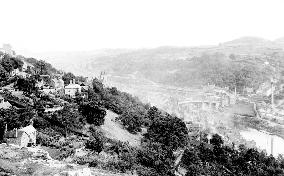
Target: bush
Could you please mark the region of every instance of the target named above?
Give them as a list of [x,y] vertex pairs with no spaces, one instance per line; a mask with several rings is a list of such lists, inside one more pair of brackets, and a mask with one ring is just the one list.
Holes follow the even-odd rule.
[[158,142],[170,148],[174,151],[177,149],[186,145],[188,141],[188,131],[186,126],[184,122],[180,119],[174,116],[172,116],[168,114],[164,114],[157,117],[152,121],[152,123],[148,129],[146,134],[144,134],[145,139],[146,139],[153,142]]
[[92,105],[91,103],[84,103],[86,104],[81,104],[79,108],[80,113],[85,117],[87,122],[96,126],[100,126],[100,125],[104,124],[104,119],[106,115],[106,111],[102,108],[96,105]]
[[99,138],[91,138],[91,139],[86,141],[85,146],[86,148],[98,153],[99,153],[103,150],[104,146],[103,145],[103,141]]
[[74,149],[67,146],[65,147],[64,147],[60,149],[61,153],[60,155],[55,158],[55,159],[60,160],[66,159],[67,158],[75,154],[75,150]]
[[136,171],[138,176],[161,176],[155,169],[147,167],[141,166],[137,166]]
[[143,119],[145,118],[143,114],[141,114],[137,111],[124,111],[122,115],[121,114],[117,120],[120,120],[122,124],[126,129],[127,130],[131,133],[136,134],[137,132],[141,132],[141,127],[143,123]]
[[86,148],[98,153],[100,153],[104,148],[105,139],[104,135],[93,126],[89,126],[91,127],[89,129],[92,135],[91,136],[89,139],[89,140],[86,141],[85,146]]
[[88,164],[89,167],[96,167],[98,165],[98,161],[94,158],[89,156],[84,156],[82,157],[76,157],[73,161],[78,164],[80,165],[84,165]]

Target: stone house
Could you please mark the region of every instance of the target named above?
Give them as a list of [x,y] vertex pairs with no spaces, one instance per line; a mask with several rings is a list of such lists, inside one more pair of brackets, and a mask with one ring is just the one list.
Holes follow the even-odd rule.
[[13,131],[5,132],[5,133],[4,137],[7,139],[7,143],[17,145],[21,147],[27,147],[31,145],[36,145],[36,130],[32,125],[28,125],[30,126],[27,126],[18,130],[17,129],[11,130]]

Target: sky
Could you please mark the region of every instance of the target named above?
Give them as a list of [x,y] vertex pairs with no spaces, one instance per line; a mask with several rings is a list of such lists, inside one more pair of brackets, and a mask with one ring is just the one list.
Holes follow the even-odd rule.
[[92,50],[106,48],[149,48],[161,46],[187,46],[212,45],[231,40],[244,36],[256,36],[268,39],[273,40],[279,37],[284,37],[284,25],[283,21],[284,13],[284,0],[0,0],[0,44],[5,43],[10,43],[16,51],[21,50],[36,52],[59,51],[71,51]]

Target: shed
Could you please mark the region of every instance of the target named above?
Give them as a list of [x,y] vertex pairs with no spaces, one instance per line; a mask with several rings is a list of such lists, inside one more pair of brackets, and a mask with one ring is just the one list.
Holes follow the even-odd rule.
[[4,98],[1,94],[0,97],[0,108],[7,109],[11,107],[12,106],[7,100],[6,102]]

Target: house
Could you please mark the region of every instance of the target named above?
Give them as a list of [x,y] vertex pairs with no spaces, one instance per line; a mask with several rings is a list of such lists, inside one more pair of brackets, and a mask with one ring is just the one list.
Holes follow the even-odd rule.
[[74,98],[76,94],[77,93],[81,93],[81,87],[80,85],[75,83],[75,79],[71,80],[70,79],[70,84],[66,86],[65,87],[64,92],[66,95],[70,95],[69,96]]
[[7,101],[5,101],[4,97],[0,95],[0,108],[7,109],[11,107],[12,105]]
[[5,133],[4,137],[8,140],[7,141],[8,144],[12,144],[17,145],[21,147],[27,147],[31,145],[35,145],[36,143],[36,130],[32,125],[28,125],[30,126],[27,126],[18,130],[16,129],[13,130],[8,132],[5,129]]

